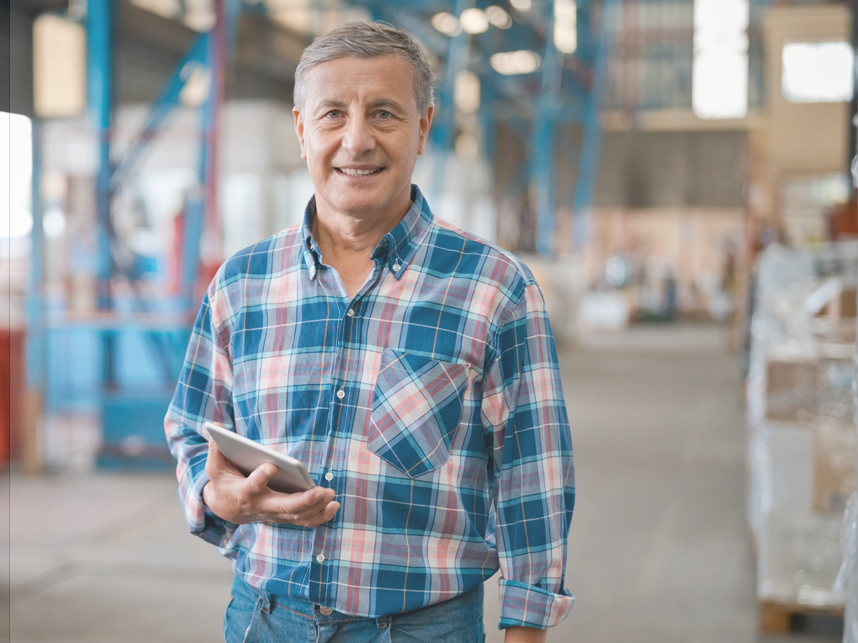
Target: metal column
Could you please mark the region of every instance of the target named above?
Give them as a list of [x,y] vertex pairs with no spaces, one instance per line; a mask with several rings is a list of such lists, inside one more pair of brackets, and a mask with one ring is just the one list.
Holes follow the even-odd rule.
[[537,218],[536,247],[539,254],[546,256],[554,255],[555,250],[554,240],[556,233],[556,211],[557,207],[556,188],[557,165],[555,155],[555,139],[557,131],[557,115],[562,75],[561,54],[556,48],[553,35],[554,29],[553,3],[545,3],[545,19],[547,26],[545,38],[545,47],[540,92],[534,115],[533,135],[531,145],[530,168],[531,183],[536,193],[536,214]]
[[[445,189],[446,178],[447,156],[453,148],[453,137],[455,129],[455,83],[458,73],[467,68],[471,39],[470,35],[462,31],[450,40],[444,75],[437,98],[432,131],[430,135],[432,138],[435,156],[432,174],[431,195],[437,200]],[[455,11],[457,17],[475,5],[475,0],[457,0]]]
[[[86,24],[87,36],[87,101],[90,118],[98,139],[98,168],[96,176],[96,201],[98,228],[96,291],[97,307],[99,311],[107,311],[112,309],[111,279],[113,274],[113,259],[111,249],[112,225],[110,213],[112,192],[110,186],[111,172],[110,150],[112,103],[112,71],[111,60],[112,2],[108,0],[88,0]],[[104,381],[109,387],[114,383],[113,338],[110,330],[103,333],[104,359]]]
[[573,247],[577,250],[584,249],[589,242],[591,210],[594,196],[601,146],[602,132],[600,118],[602,100],[604,96],[610,53],[618,17],[619,0],[603,0],[598,42],[591,89],[584,119],[584,135],[573,204],[574,225],[573,230]]

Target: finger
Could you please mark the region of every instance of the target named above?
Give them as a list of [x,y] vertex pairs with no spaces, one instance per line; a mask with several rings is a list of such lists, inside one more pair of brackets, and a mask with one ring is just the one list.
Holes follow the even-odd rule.
[[267,484],[277,472],[277,466],[270,464],[262,464],[247,477],[247,483],[249,488],[253,494],[257,494],[267,489]]
[[304,526],[313,527],[327,522],[331,520],[339,509],[341,504],[337,501],[333,501],[328,503],[324,509],[315,516],[305,521]]
[[294,521],[298,521],[309,520],[314,518],[324,511],[329,504],[333,501],[333,497],[326,494],[315,503],[313,505],[299,511],[293,512],[291,515]]
[[205,469],[210,479],[215,479],[223,472],[226,462],[225,458],[215,443],[213,439],[208,440],[208,451],[206,465]]
[[259,508],[269,515],[276,516],[276,522],[286,522],[307,527],[306,521],[317,517],[333,499],[334,495],[332,490],[317,487],[309,491],[293,494],[274,493],[262,500]]
[[339,502],[335,501],[331,501],[327,506],[324,512],[325,518],[324,522],[326,522],[332,519],[341,506]]
[[243,474],[224,456],[222,452],[212,440],[210,440],[207,460],[206,465],[206,471],[210,479],[220,478],[225,474],[230,474],[245,478]]
[[283,495],[281,509],[284,513],[295,514],[304,513],[309,510],[318,505],[323,505],[332,500],[335,496],[333,489],[326,489],[318,486],[303,492]]

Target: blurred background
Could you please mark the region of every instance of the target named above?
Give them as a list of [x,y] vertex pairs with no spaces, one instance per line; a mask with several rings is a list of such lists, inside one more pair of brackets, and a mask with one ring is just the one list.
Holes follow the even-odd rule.
[[[383,20],[413,32],[429,52],[438,79],[435,122],[415,176],[436,215],[522,256],[541,282],[558,344],[576,451],[579,500],[571,533],[566,583],[579,598],[570,618],[550,634],[553,641],[858,641],[858,510],[856,500],[855,355],[858,212],[849,165],[855,153],[857,1],[703,0],[12,0],[0,9],[7,63],[2,69],[0,182],[10,197],[0,204],[0,307],[0,449],[6,573],[0,637],[15,641],[218,641],[232,573],[214,549],[187,534],[162,426],[201,293],[229,254],[300,220],[313,188],[293,132],[291,95],[297,58],[313,38],[354,17]],[[488,582],[486,604],[487,641],[498,641],[496,583]]]

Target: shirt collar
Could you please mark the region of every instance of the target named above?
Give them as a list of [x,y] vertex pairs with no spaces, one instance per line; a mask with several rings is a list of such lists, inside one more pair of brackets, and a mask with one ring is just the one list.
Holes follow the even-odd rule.
[[[433,215],[420,189],[412,183],[411,190],[412,205],[401,221],[381,239],[370,257],[378,263],[387,264],[396,279],[400,279],[429,230],[433,221]],[[303,251],[310,278],[314,279],[322,260],[321,252],[312,234],[312,225],[315,214],[315,196],[309,202],[305,210],[303,225]]]

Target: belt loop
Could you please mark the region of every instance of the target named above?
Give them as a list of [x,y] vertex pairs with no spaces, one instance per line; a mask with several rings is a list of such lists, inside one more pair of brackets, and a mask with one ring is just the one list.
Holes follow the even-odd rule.
[[265,612],[266,614],[270,613],[270,598],[267,592],[262,591],[253,589],[256,591],[259,597],[258,598],[257,605],[261,605],[261,610]]

